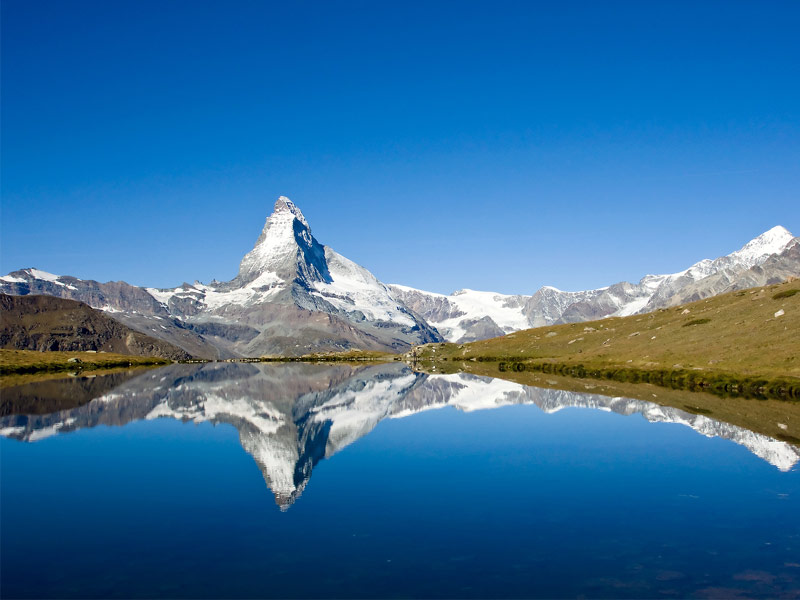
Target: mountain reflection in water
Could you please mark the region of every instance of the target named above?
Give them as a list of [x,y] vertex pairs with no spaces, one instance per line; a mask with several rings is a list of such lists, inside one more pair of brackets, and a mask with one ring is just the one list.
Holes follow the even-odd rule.
[[549,414],[570,406],[616,412],[623,415],[641,414],[647,421],[678,423],[688,426],[704,436],[725,438],[743,446],[784,472],[792,468],[800,459],[800,449],[746,429],[681,410],[639,400],[526,386],[500,379],[463,374],[431,375],[416,372],[401,363],[361,366],[345,365],[213,363],[200,365],[172,365],[128,379],[83,406],[46,415],[13,415],[0,418],[0,435],[31,443],[53,435],[101,425],[122,425],[137,420],[167,417],[187,421],[232,424],[238,431],[242,447],[255,459],[279,507],[285,511],[302,493],[316,464],[369,433],[382,419],[406,417],[425,410],[452,406],[463,411],[491,409],[513,404],[532,404]]

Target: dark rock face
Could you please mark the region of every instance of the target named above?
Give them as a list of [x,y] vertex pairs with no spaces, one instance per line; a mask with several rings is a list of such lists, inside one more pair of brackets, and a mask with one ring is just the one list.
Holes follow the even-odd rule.
[[51,276],[30,268],[12,272],[0,279],[0,292],[15,296],[42,295],[78,301],[107,313],[131,329],[180,348],[191,355],[204,358],[226,358],[234,355],[222,352],[199,334],[187,328],[183,321],[175,318],[171,312],[144,289],[122,282],[101,283],[93,280],[84,280],[69,276]]
[[143,314],[167,316],[170,314],[153,297],[143,289],[121,281],[102,283],[91,280],[83,280],[68,276],[59,277],[55,280],[36,278],[36,269],[26,269],[13,272],[0,282],[3,293],[14,295],[45,295],[80,301],[96,308],[104,308],[119,312],[136,311]]
[[465,343],[480,340],[488,339],[501,336],[505,334],[490,317],[487,316],[480,319],[475,319],[462,321],[461,325],[467,333],[459,339],[459,343]]
[[41,351],[102,351],[141,356],[158,356],[173,359],[189,359],[191,355],[177,347],[136,331],[81,302],[46,296],[13,296],[0,293],[0,310],[2,314],[2,324],[0,328],[0,347],[5,348]]

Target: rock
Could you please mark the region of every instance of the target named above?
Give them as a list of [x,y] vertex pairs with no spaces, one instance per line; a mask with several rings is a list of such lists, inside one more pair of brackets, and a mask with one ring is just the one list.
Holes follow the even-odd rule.
[[688,309],[684,309],[681,313],[682,315],[689,314],[691,311]]
[[82,362],[79,358],[75,357],[73,357],[67,360],[68,363],[80,363]]
[[785,313],[783,309],[781,309],[774,313],[774,317],[777,318],[784,315]]
[[[149,356],[159,356],[176,360],[190,359],[191,355],[176,346],[133,330],[106,314],[78,301],[42,295],[11,296],[0,293],[0,348],[42,351],[85,352],[96,352],[102,350],[128,355]],[[76,358],[68,362],[83,362]]]

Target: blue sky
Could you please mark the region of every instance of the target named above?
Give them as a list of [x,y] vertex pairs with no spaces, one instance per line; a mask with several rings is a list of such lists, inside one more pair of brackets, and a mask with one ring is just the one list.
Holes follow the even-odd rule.
[[257,237],[277,195],[288,195],[303,209],[317,239],[374,272],[382,280],[446,293],[463,287],[529,294],[542,285],[579,290],[642,277],[647,272],[675,272],[698,260],[726,254],[775,224],[800,232],[800,2],[708,2],[552,3],[518,2],[125,2],[2,0],[0,271],[32,266],[60,274],[164,287],[190,280],[230,279]]

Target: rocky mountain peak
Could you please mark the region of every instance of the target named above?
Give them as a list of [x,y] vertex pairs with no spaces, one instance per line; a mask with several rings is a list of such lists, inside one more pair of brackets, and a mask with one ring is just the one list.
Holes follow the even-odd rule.
[[287,196],[280,196],[275,203],[273,210],[273,215],[277,213],[289,213],[303,225],[309,229],[309,225],[302,212]]
[[296,277],[314,281],[325,281],[329,279],[324,261],[324,249],[312,235],[310,227],[301,210],[287,197],[281,195],[275,203],[273,212],[267,219],[263,229],[253,249],[242,260],[236,282],[241,285],[262,279],[266,273],[273,284],[275,280],[290,281]]
[[752,240],[740,249],[730,255],[741,260],[753,260],[773,254],[780,253],[787,247],[794,237],[792,233],[782,226],[775,226]]

